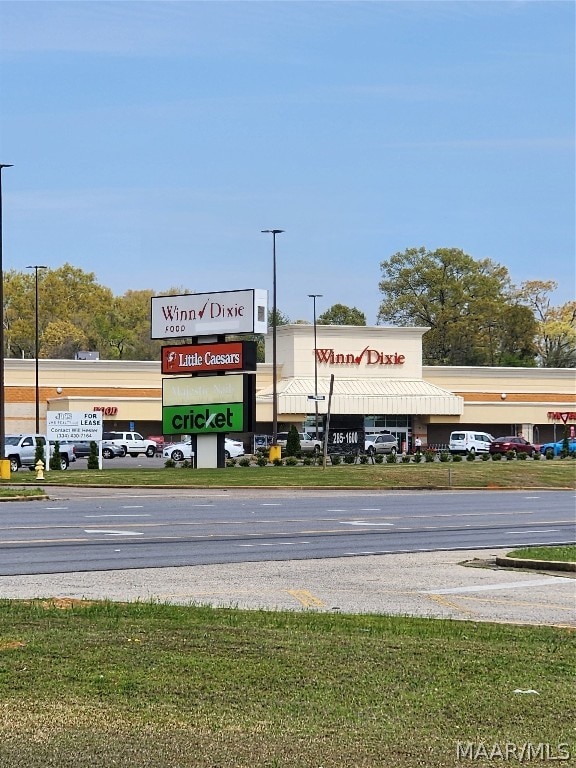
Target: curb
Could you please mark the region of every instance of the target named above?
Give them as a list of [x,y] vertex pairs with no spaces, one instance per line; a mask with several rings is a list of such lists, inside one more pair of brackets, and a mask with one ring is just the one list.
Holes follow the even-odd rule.
[[519,558],[512,558],[505,556],[496,556],[496,564],[502,567],[506,567],[542,570],[554,570],[568,572],[576,572],[576,562],[562,561],[551,561],[535,560]]

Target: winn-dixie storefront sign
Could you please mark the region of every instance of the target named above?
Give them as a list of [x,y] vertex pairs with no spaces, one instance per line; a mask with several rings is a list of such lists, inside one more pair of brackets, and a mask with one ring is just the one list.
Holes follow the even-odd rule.
[[203,434],[253,431],[253,425],[255,413],[255,387],[254,376],[247,374],[232,374],[224,376],[206,376],[163,379],[162,417],[164,434]]
[[209,344],[165,346],[161,350],[161,369],[163,375],[190,373],[204,373],[234,370],[256,371],[256,343],[252,341],[240,341]]
[[151,339],[159,339],[249,333],[267,333],[267,291],[260,289],[243,290],[173,296],[159,296],[151,298]]

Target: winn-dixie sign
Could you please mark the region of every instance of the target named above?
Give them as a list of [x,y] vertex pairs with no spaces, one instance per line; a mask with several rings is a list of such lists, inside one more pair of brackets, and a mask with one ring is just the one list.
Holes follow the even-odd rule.
[[260,289],[247,289],[245,290],[152,297],[151,302],[151,338],[156,339],[249,333],[267,333],[267,291]]
[[231,374],[224,376],[206,376],[163,379],[162,417],[164,434],[201,434],[252,431],[255,411],[255,393],[254,376],[249,374]]
[[204,373],[237,370],[256,371],[256,343],[248,341],[207,344],[168,346],[161,347],[161,370],[163,375],[190,373]]
[[367,346],[359,353],[339,353],[330,348],[319,348],[315,349],[317,362],[332,365],[359,365],[364,362],[367,365],[403,365],[405,362],[405,355],[396,352],[388,353],[376,350]]

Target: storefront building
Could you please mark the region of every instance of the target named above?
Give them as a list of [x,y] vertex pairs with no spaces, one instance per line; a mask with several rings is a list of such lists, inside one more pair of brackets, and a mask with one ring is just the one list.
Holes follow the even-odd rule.
[[[563,438],[564,428],[576,425],[576,370],[568,369],[422,366],[422,338],[427,328],[318,326],[315,350],[313,325],[296,324],[277,327],[277,366],[278,431],[286,430],[293,424],[300,428],[315,425],[317,405],[320,423],[330,407],[331,414],[361,414],[369,431],[391,431],[408,450],[418,435],[425,446],[445,446],[453,428],[481,429],[496,436],[519,433],[536,443]],[[160,362],[88,360],[40,360],[38,393],[42,431],[47,410],[87,411],[102,410],[106,430],[134,430],[146,435],[161,435],[162,378]],[[7,359],[5,363],[5,429],[7,434],[35,431],[35,360]],[[266,361],[256,370],[256,433],[272,434],[272,341],[269,333],[266,339]],[[251,447],[252,435],[244,435],[247,450]]]

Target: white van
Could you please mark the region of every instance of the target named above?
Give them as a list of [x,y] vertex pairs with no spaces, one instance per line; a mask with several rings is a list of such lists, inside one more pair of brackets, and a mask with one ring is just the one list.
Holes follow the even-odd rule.
[[449,445],[449,450],[451,454],[463,454],[488,453],[491,442],[493,442],[495,438],[491,435],[487,433],[476,431],[463,431],[454,431],[450,434]]

